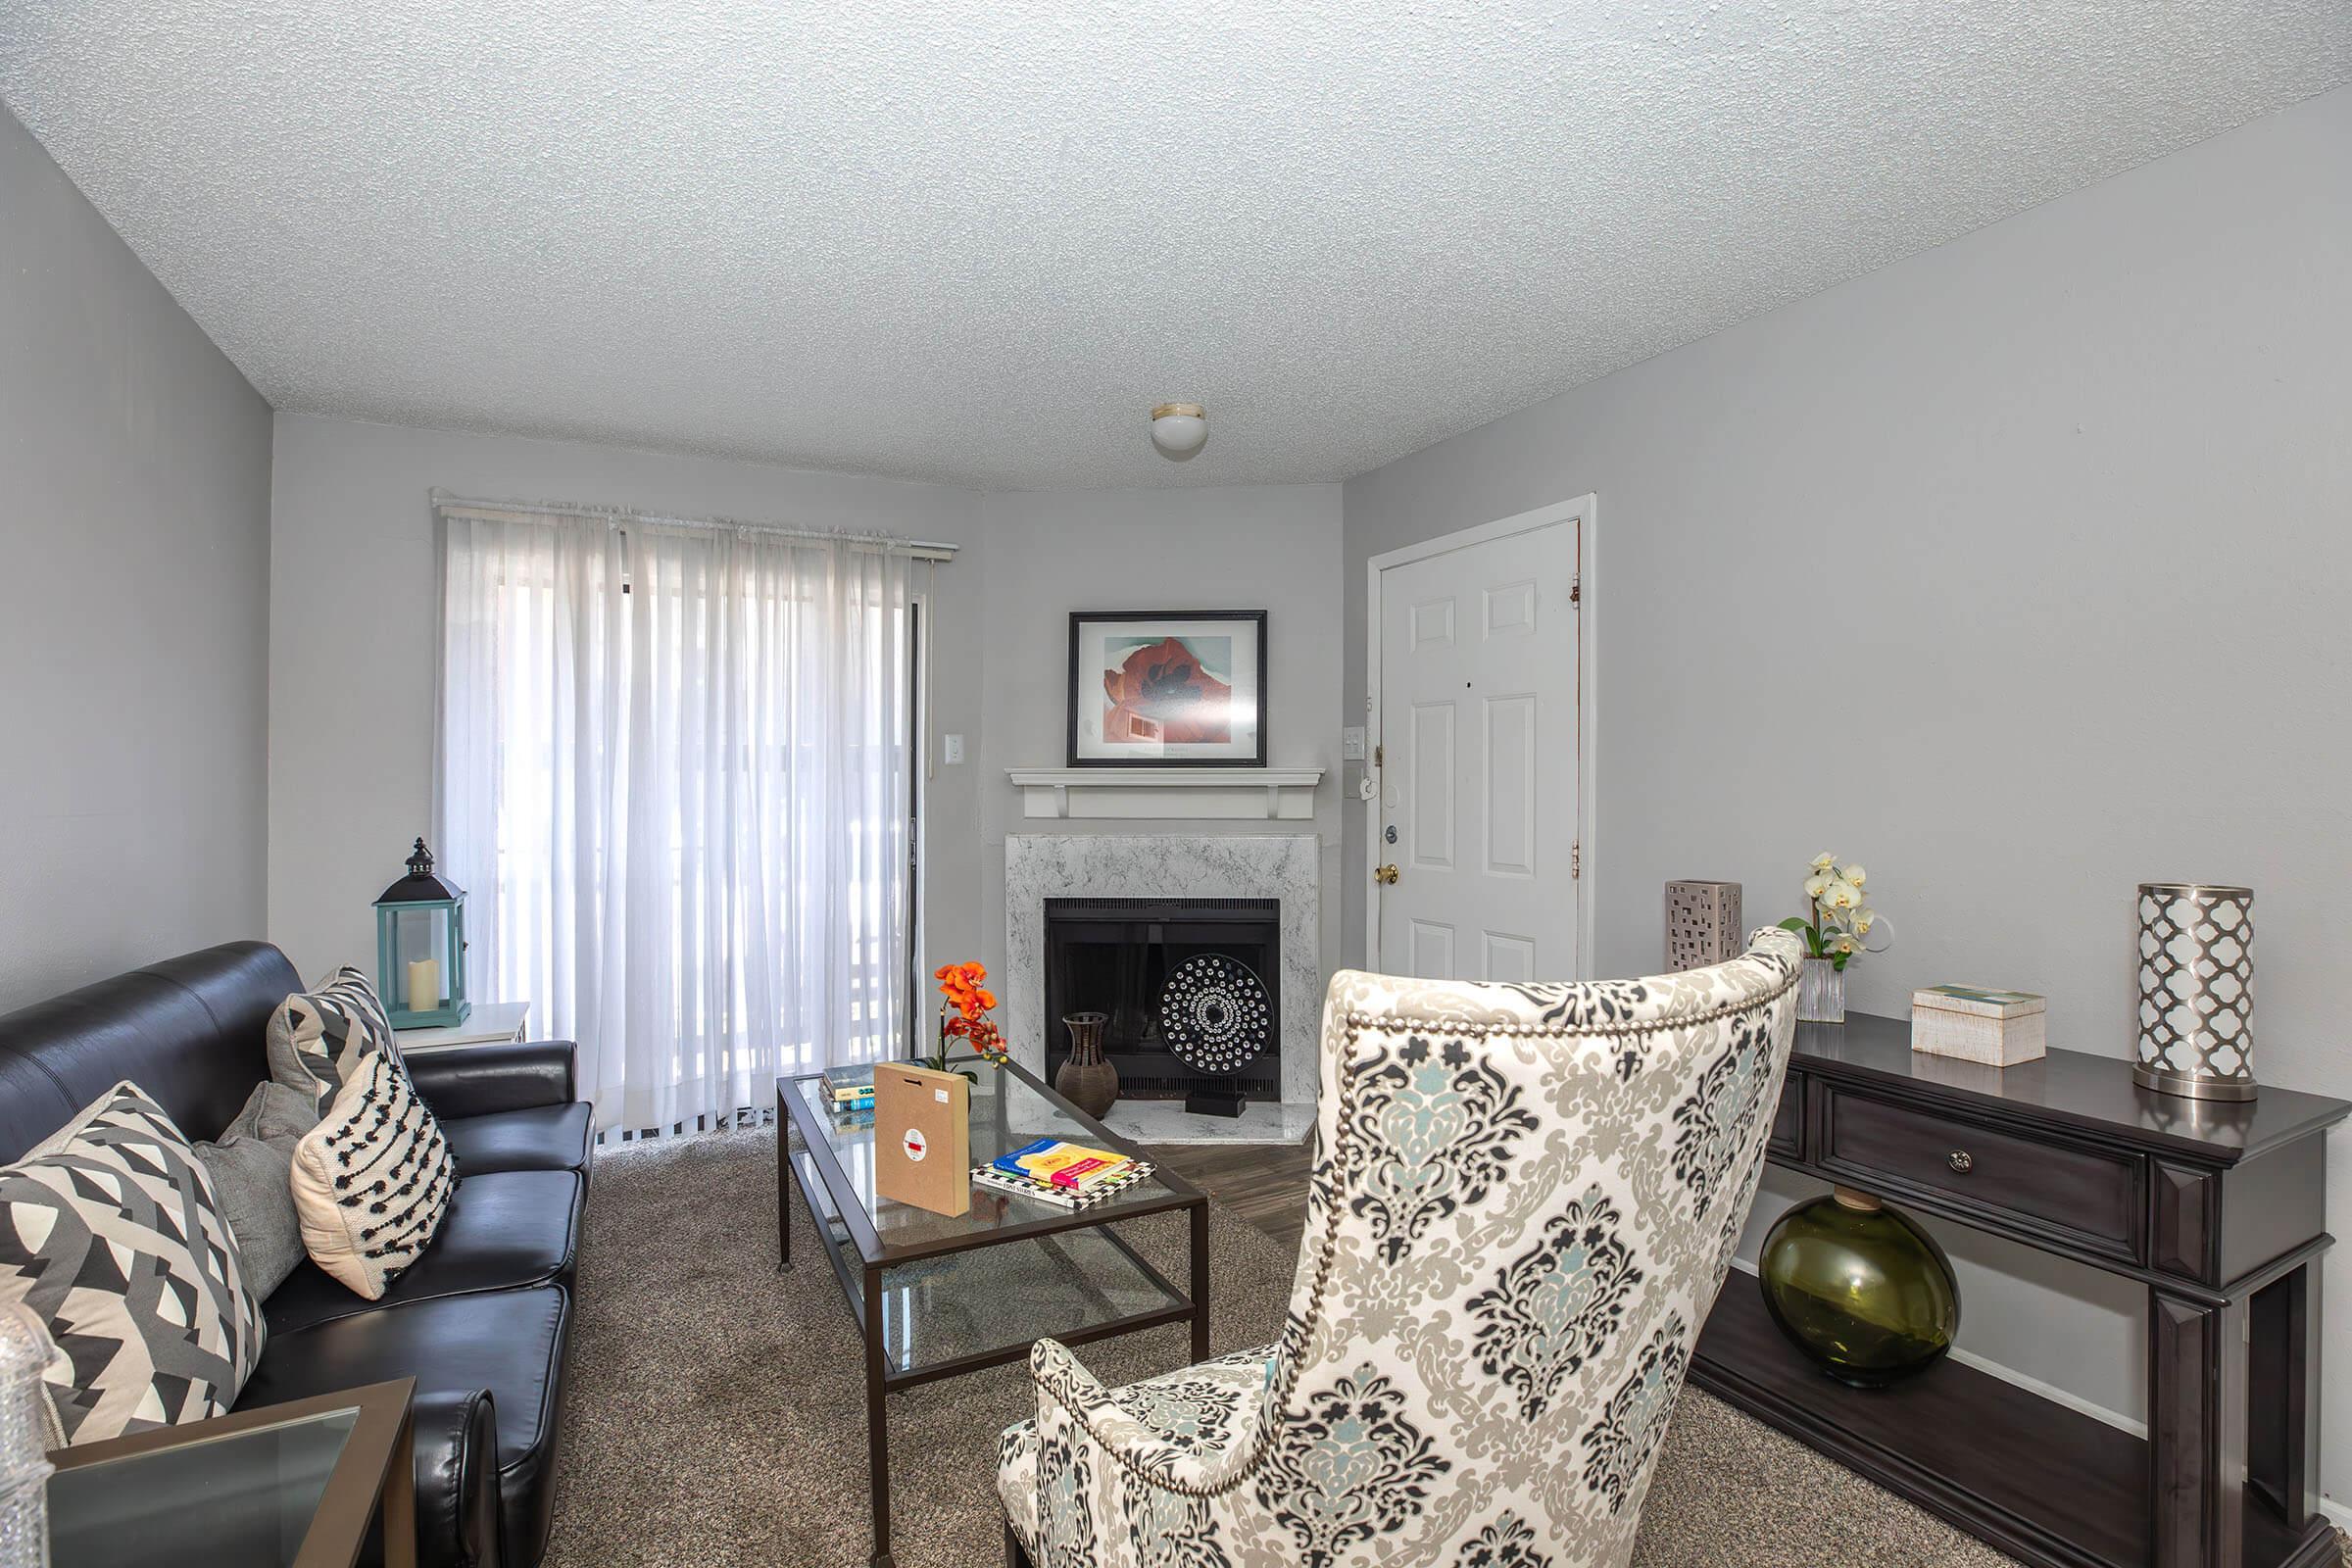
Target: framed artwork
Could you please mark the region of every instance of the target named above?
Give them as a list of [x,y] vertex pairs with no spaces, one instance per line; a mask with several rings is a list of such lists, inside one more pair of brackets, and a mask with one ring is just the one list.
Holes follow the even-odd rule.
[[1266,765],[1266,612],[1072,612],[1070,618],[1068,763],[1069,767]]

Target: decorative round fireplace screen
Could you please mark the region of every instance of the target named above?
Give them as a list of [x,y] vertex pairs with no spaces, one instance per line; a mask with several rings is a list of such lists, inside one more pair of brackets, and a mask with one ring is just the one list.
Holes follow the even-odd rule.
[[1159,1026],[1171,1054],[1198,1073],[1235,1074],[1267,1049],[1273,1024],[1271,1002],[1260,978],[1243,962],[1224,955],[1200,954],[1186,959],[1166,978],[1159,1000]]

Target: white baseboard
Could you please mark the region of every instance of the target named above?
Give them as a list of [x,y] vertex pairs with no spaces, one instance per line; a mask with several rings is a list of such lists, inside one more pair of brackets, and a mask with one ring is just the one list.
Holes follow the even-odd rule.
[[[2147,1433],[2145,1423],[2082,1397],[2070,1392],[1968,1350],[1954,1347],[1949,1358],[2145,1441]],[[2337,1529],[2352,1531],[2352,1507],[2323,1495],[2318,1510]],[[1732,1267],[1752,1277],[1756,1271],[1753,1262],[1736,1257]]]

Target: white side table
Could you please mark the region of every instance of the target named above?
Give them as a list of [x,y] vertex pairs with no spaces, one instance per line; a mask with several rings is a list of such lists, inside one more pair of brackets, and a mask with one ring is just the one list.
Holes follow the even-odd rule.
[[464,1023],[450,1026],[402,1030],[395,1034],[402,1056],[525,1040],[529,1003],[475,1004]]

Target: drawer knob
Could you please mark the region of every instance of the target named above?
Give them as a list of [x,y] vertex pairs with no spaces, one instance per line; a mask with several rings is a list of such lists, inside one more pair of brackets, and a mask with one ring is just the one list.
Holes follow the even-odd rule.
[[1947,1156],[1949,1167],[1956,1173],[1967,1174],[1973,1167],[1973,1157],[1968,1152],[1955,1150],[1950,1152]]

